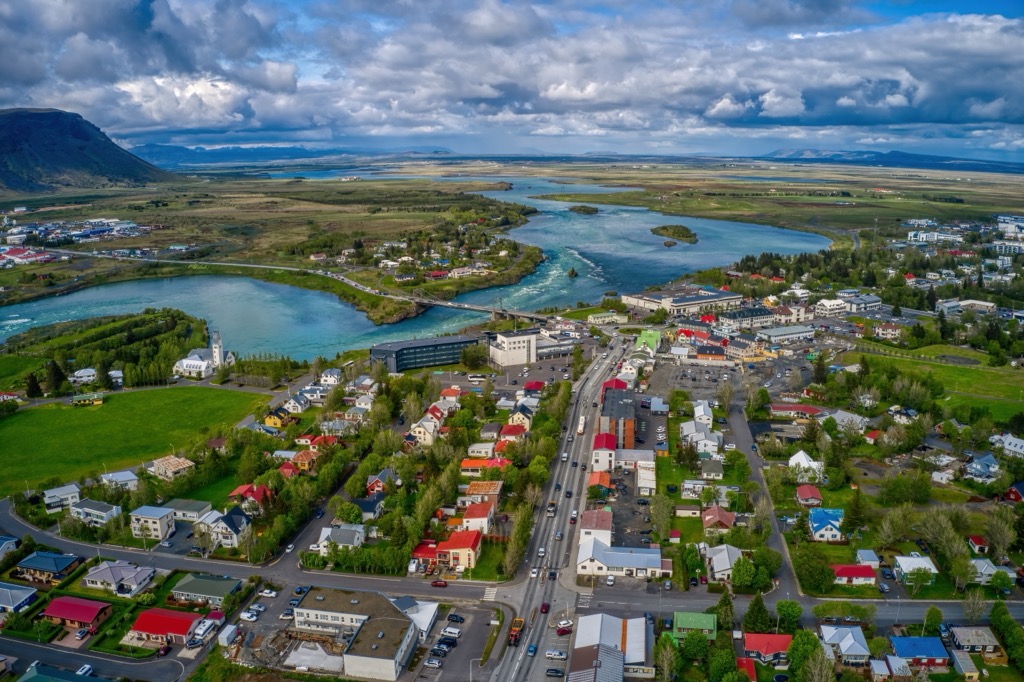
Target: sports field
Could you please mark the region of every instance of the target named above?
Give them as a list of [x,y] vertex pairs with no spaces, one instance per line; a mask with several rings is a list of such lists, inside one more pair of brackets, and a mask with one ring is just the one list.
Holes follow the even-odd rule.
[[110,394],[102,406],[74,408],[66,404],[51,404],[33,408],[23,408],[13,415],[0,421],[0,461],[4,474],[0,479],[0,497],[29,487],[34,488],[42,481],[56,475],[63,481],[77,481],[79,477],[134,466],[184,447],[203,437],[206,429],[219,425],[234,425],[268,398],[257,394],[200,387],[174,387],[163,389]]

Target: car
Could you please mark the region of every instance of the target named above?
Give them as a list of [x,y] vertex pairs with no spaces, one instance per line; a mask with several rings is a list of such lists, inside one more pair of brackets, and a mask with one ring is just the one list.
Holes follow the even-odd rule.
[[435,658],[429,658],[425,661],[424,666],[426,668],[439,669],[442,667],[442,663],[439,659]]
[[537,645],[535,644],[530,644],[527,649],[527,655],[531,657],[536,655],[537,651]]
[[322,518],[324,515],[324,511],[321,509],[317,509],[315,513],[315,518],[318,519]]
[[550,604],[547,602],[542,602],[541,606],[540,607],[540,611],[542,614],[546,614],[549,612],[550,608]]
[[186,644],[186,649],[194,649],[201,648],[206,642],[201,638],[194,638],[189,640]]
[[555,580],[557,577],[557,573],[555,570],[551,569],[548,573],[548,580]]
[[431,586],[434,587],[443,588],[447,587],[447,582],[444,580],[434,580],[431,582]]
[[320,546],[318,543],[314,543],[309,546],[309,551],[312,552],[319,552],[320,550]]
[[571,517],[569,521],[569,522],[571,525],[575,525],[577,522],[577,518],[575,517]]
[[592,407],[597,407],[598,405],[598,404],[595,400],[592,404]]
[[241,620],[249,622],[256,622],[258,619],[258,613],[251,611],[247,610],[241,612],[239,616]]
[[511,385],[517,385],[518,383],[519,382],[515,379],[514,378],[511,382]]
[[948,638],[949,634],[948,628],[944,623],[940,623],[938,628],[940,636],[942,639]]
[[921,558],[921,554],[917,552],[910,552],[909,556],[915,558]]
[[641,498],[637,500],[637,504],[643,506],[647,506],[650,504],[649,500],[642,498]]
[[651,529],[643,529],[639,531],[640,536],[641,535],[649,535],[654,531]]
[[287,608],[280,616],[279,614],[279,619],[284,620],[289,620],[294,618],[294,608]]
[[290,544],[286,546],[285,551],[287,553],[289,553],[293,552],[294,548],[294,544]]
[[268,588],[263,590],[259,593],[259,596],[269,598],[274,598],[277,596],[277,592],[273,590]]
[[586,470],[586,466],[585,464],[581,464],[580,469],[585,472]]
[[93,669],[91,665],[85,664],[78,669],[75,674],[81,676],[91,676]]
[[451,613],[446,617],[448,622],[456,623],[460,623],[460,624],[465,622],[465,618],[459,614]]
[[879,588],[880,593],[885,594],[889,592],[891,588],[888,584],[889,583],[880,583]]
[[88,634],[88,629],[84,628],[76,631],[75,637],[76,640],[81,640],[85,638]]
[[568,442],[573,442],[574,438],[574,435],[570,433],[567,439]]
[[578,510],[574,509],[571,513],[571,519],[577,519],[579,514]]
[[700,584],[706,584],[708,583],[708,579],[706,575],[700,575],[699,580]]
[[756,443],[751,445],[751,451],[753,452],[757,452],[758,450],[757,444]]
[[721,424],[725,424],[727,423],[727,419],[722,417],[716,418],[716,423]]
[[301,598],[293,598],[288,601],[290,607],[297,607],[299,606],[301,602]]
[[544,558],[546,555],[546,547],[540,547],[537,552],[537,556],[540,558]]
[[537,568],[532,568],[530,571],[530,578],[535,578],[539,577],[539,569]]
[[445,658],[448,652],[441,648],[433,647],[429,653],[431,657],[441,658]]
[[562,541],[564,536],[562,531],[558,530],[560,531],[556,531],[554,540],[558,541]]
[[564,671],[560,669],[554,668],[547,668],[544,676],[551,678],[564,678]]
[[556,631],[557,636],[564,636],[572,634],[573,630],[572,627],[559,627]]
[[573,468],[577,468],[579,463],[578,464],[578,460],[573,460],[571,464],[571,465]]
[[882,568],[881,571],[883,578],[888,579],[894,579],[894,575],[891,569],[887,568]]
[[566,490],[565,492],[565,496],[567,499],[571,499],[573,495],[573,492],[570,490]]
[[454,647],[440,642],[439,642],[432,648],[442,651],[446,653],[450,653]]
[[563,486],[559,483],[556,483],[554,487],[554,490],[557,492],[561,491],[562,487]]
[[861,621],[859,617],[853,616],[847,616],[843,618],[843,622],[849,624],[859,624]]
[[249,610],[259,613],[263,613],[268,609],[262,604],[258,603],[254,603],[249,606]]
[[693,587],[697,587],[699,583],[698,579],[695,577],[691,577],[689,581],[690,586]]
[[836,617],[829,616],[821,618],[821,624],[836,624],[838,621]]
[[652,544],[652,540],[649,536],[644,536],[640,538],[640,543],[645,545],[650,544]]
[[169,548],[173,546],[171,542],[164,540],[166,541],[161,541],[158,545],[165,548]]
[[562,619],[557,622],[557,627],[561,628],[570,627],[574,626],[574,621],[570,619]]
[[172,648],[168,645],[163,645],[157,649],[156,654],[159,657],[165,657],[169,654]]
[[306,594],[310,590],[310,586],[299,586],[295,588],[294,593],[295,594],[300,596]]
[[458,642],[456,638],[448,636],[439,638],[438,643],[439,646],[443,645],[449,648],[449,650],[456,648],[458,646]]

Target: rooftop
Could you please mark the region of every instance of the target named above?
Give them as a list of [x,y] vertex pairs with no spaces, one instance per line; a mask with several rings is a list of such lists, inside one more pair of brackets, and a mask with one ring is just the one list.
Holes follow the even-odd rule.
[[[307,592],[298,609],[325,611],[365,617],[345,653],[351,655],[381,658],[393,658],[401,643],[404,634],[413,622],[381,593],[313,587]],[[381,638],[377,633],[384,633]]]
[[415,339],[382,343],[373,345],[371,350],[397,351],[416,348],[435,346],[444,343],[474,343],[478,340],[472,337],[463,335],[453,335],[434,338]]

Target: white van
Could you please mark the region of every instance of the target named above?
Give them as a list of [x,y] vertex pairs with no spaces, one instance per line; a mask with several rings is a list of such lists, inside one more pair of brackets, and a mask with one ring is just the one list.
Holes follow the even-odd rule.
[[615,579],[613,575],[608,575],[606,581],[606,585],[609,586],[614,586],[615,582]]
[[561,461],[564,462],[568,461],[569,456],[567,452],[563,452],[561,456]]
[[448,626],[441,630],[441,636],[446,636],[453,637],[457,639],[461,637],[461,629],[454,627]]
[[549,660],[557,660],[561,661],[567,659],[567,654],[565,651],[557,650],[547,650],[545,654],[545,658]]

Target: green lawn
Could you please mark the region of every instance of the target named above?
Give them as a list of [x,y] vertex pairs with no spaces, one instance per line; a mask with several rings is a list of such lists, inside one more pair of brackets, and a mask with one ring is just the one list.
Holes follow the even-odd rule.
[[0,389],[9,390],[23,388],[24,378],[27,373],[41,368],[44,364],[44,359],[37,357],[25,357],[6,354],[0,356]]
[[464,574],[467,579],[493,581],[498,580],[498,568],[502,561],[504,556],[504,547],[501,543],[486,542],[482,544],[479,558],[475,567]]
[[939,344],[919,348],[908,352],[913,354],[924,355],[930,357],[937,357],[945,355],[968,358],[977,360],[982,363],[987,363],[990,356],[986,353],[969,348],[964,348],[952,345]]
[[672,523],[672,529],[681,531],[681,544],[698,543],[703,541],[703,526],[700,518],[682,517],[673,516]]
[[987,670],[988,674],[986,679],[990,682],[1020,682],[1024,678],[1019,672],[1009,665],[997,666],[992,666],[986,665],[982,656],[977,654],[972,654],[971,657],[979,671]]
[[679,492],[672,494],[667,493],[667,485],[675,485],[681,488],[681,484],[684,479],[691,478],[699,478],[694,474],[689,474],[681,467],[675,464],[672,457],[656,457],[656,472],[658,492],[669,495],[673,500],[677,500],[679,496]]
[[26,480],[33,487],[53,475],[68,482],[97,472],[135,466],[157,456],[167,454],[172,447],[183,447],[209,427],[234,424],[267,400],[265,396],[234,391],[196,387],[173,388],[112,394],[102,406],[74,408],[64,404],[53,404],[22,410],[0,422],[0,441],[4,444],[0,458],[5,474],[0,481],[0,496],[24,489]]
[[243,481],[234,474],[229,474],[206,485],[195,489],[189,493],[188,499],[192,499],[209,501],[214,509],[223,510],[226,505],[228,495],[235,487],[251,481]]
[[566,319],[581,321],[586,321],[589,315],[607,312],[606,308],[598,307],[589,307],[570,310],[560,313],[560,316]]

